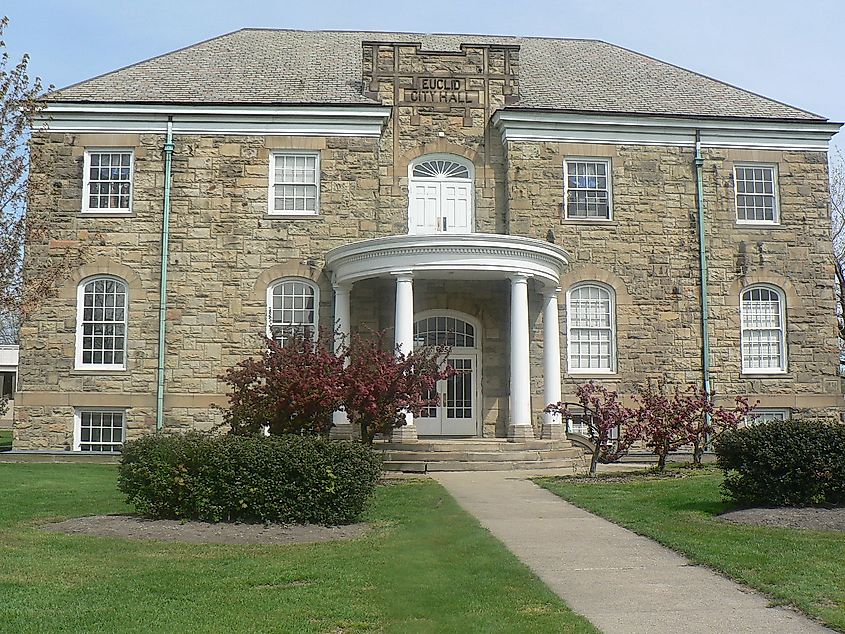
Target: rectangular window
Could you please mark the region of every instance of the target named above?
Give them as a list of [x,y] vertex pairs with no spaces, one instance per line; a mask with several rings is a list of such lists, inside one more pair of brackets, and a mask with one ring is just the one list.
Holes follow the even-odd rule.
[[75,445],[74,450],[79,451],[102,452],[118,451],[122,448],[125,435],[125,410],[77,410],[76,414]]
[[86,150],[84,159],[83,212],[100,213],[131,213],[132,187],[134,160],[133,151],[122,149],[109,149],[107,150]]
[[15,383],[16,373],[14,372],[5,371],[0,373],[0,401],[13,398],[15,390]]
[[781,422],[791,419],[791,410],[785,409],[763,408],[765,409],[754,409],[746,415],[745,420],[746,425],[750,425],[771,422]]
[[294,152],[272,153],[270,169],[269,213],[283,215],[315,215],[319,213],[319,190],[320,174],[318,153]]
[[610,161],[606,159],[580,159],[569,159],[564,162],[565,178],[565,215],[566,219],[591,220],[611,220],[611,198]]
[[777,192],[777,176],[776,167],[772,165],[735,165],[735,181],[737,216],[737,222],[744,223],[754,223],[777,224],[779,219]]

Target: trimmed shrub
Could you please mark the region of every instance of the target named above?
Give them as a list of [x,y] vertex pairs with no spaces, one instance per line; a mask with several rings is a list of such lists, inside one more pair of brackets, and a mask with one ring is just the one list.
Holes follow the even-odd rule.
[[726,473],[722,487],[727,496],[741,503],[777,506],[785,506],[845,502],[845,425],[813,422],[790,421],[759,424],[727,432],[714,443],[718,464]]
[[140,515],[158,519],[188,519],[212,522],[228,521],[278,523],[310,523],[328,525],[348,524],[358,519],[380,476],[382,458],[370,448],[357,443],[291,435],[265,438],[256,436],[214,435],[197,432],[189,432],[183,435],[150,435],[125,443],[118,475],[118,487]]

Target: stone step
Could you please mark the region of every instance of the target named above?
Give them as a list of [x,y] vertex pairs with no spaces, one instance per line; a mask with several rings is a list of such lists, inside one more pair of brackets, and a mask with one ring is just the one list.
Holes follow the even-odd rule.
[[570,470],[573,474],[584,470],[584,462],[579,459],[551,459],[549,460],[534,460],[524,461],[520,460],[500,461],[437,461],[433,462],[421,461],[388,461],[384,463],[384,469],[388,471],[400,471],[408,473],[426,473],[438,471],[500,471],[523,470]]
[[534,450],[514,451],[485,451],[481,452],[467,451],[441,451],[435,452],[413,451],[402,451],[384,450],[384,460],[389,461],[396,461],[400,462],[413,461],[442,462],[442,461],[497,462],[512,460],[517,461],[534,461],[563,458],[576,459],[583,455],[583,451],[575,448],[566,448],[564,449]]
[[421,440],[417,442],[396,443],[386,442],[374,442],[374,448],[390,451],[435,452],[505,452],[529,450],[542,450],[567,449],[572,447],[572,443],[568,440],[533,440],[518,442],[509,442],[505,439],[469,439],[465,440]]

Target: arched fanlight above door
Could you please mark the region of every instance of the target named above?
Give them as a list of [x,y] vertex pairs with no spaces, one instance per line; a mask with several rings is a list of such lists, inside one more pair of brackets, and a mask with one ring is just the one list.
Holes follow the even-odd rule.
[[414,165],[412,171],[412,176],[416,178],[449,179],[470,179],[470,173],[467,166],[447,159],[433,159],[420,162]]

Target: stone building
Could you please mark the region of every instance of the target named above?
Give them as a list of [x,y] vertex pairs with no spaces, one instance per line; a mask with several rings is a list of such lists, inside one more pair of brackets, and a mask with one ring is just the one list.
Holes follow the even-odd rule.
[[[49,220],[54,230],[49,243],[29,246],[29,270],[69,245],[82,245],[89,258],[22,328],[14,439],[16,449],[111,450],[128,438],[156,428],[210,427],[227,401],[220,372],[260,349],[259,335],[323,327],[389,329],[404,350],[419,343],[448,342],[459,374],[440,388],[445,402],[396,434],[402,441],[422,436],[561,438],[562,422],[542,414],[545,403],[574,397],[575,386],[591,379],[627,393],[647,378],[711,385],[721,400],[747,394],[765,417],[837,417],[840,407],[828,210],[827,146],[840,126],[813,114],[610,44],[591,40],[249,29],[218,37],[60,90],[51,96],[41,129],[33,135],[30,213]],[[349,432],[339,414],[336,433]]]

